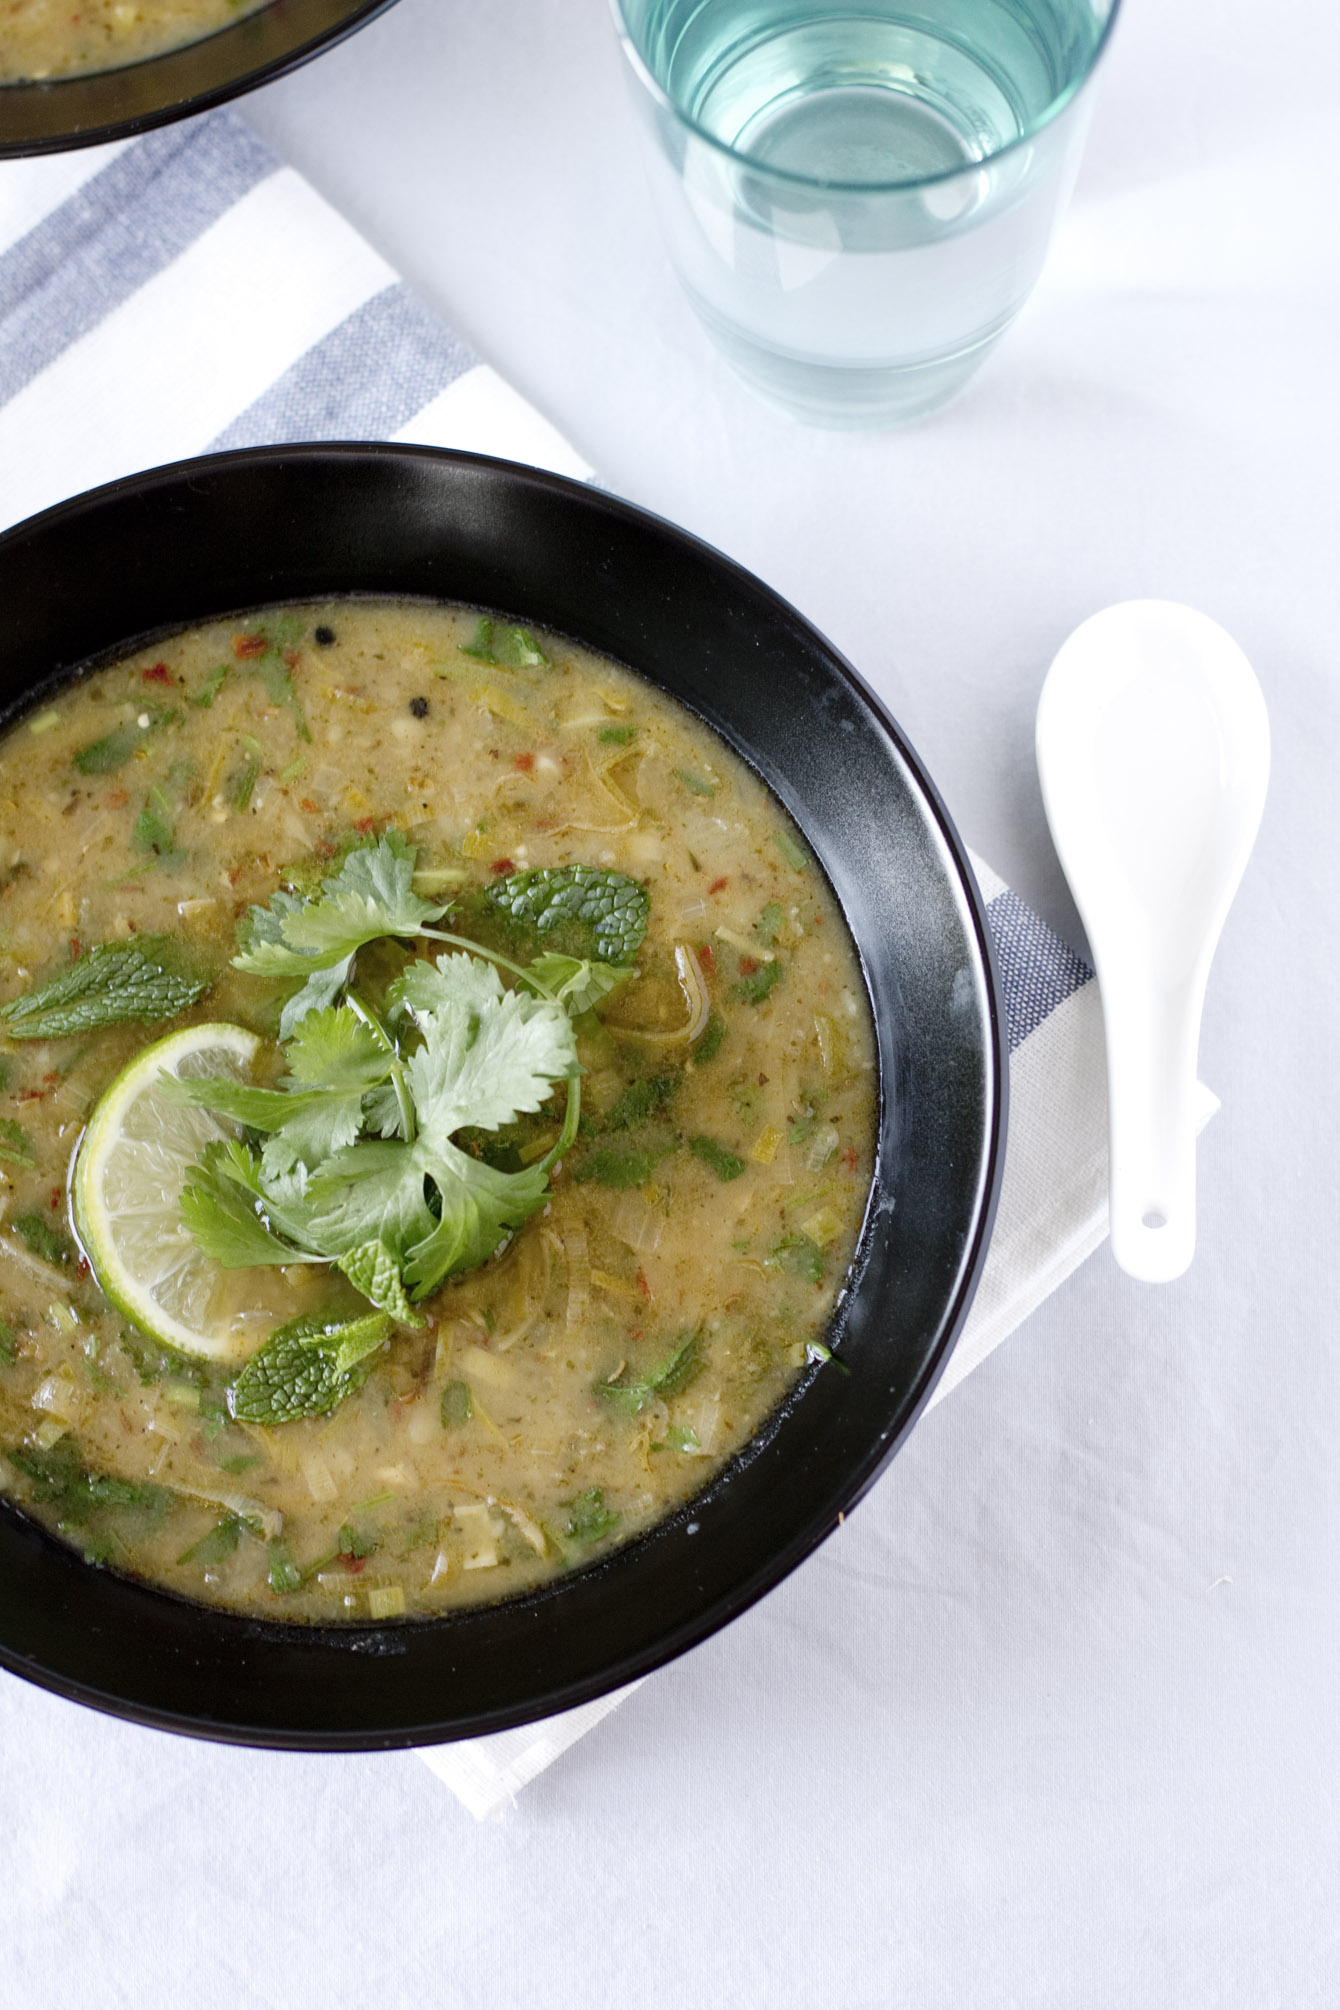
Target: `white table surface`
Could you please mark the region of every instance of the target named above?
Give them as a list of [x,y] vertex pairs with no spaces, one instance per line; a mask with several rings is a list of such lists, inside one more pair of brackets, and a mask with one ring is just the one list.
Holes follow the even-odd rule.
[[412,1756],[299,1758],[213,1749],[112,1723],[0,1678],[4,2010],[543,2004],[549,2010],[708,2005],[1243,2009],[1340,2003],[1340,1524],[1335,1021],[1340,510],[1333,81],[1340,37],[1331,0],[1127,0],[1078,193],[1041,289],[1002,352],[948,414],[902,436],[806,432],[756,405],[720,364],[680,298],[654,235],[604,0],[408,0],[330,57],[246,102],[247,115],[627,495],[686,524],[757,570],[830,634],[888,701],[926,758],[967,838],[1074,941],[1079,930],[1046,835],[1031,754],[1034,699],[1054,648],[1089,611],[1128,596],[1183,598],[1222,620],[1255,661],[1273,714],[1275,772],[1265,827],[1213,975],[1200,1066],[1225,1107],[1200,1144],[1200,1254],[1187,1278],[1162,1290],[1132,1285],[1102,1251],[920,1428],[845,1529],[758,1609],[647,1685],[493,1825],[478,1826]]

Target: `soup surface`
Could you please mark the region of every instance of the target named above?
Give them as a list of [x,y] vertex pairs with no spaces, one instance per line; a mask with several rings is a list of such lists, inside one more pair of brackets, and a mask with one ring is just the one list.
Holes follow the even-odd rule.
[[267,4],[269,0],[75,0],[0,0],[0,83],[62,78],[122,67],[203,38]]
[[[515,1594],[638,1533],[700,1489],[816,1360],[852,1256],[873,1169],[875,1048],[857,957],[823,875],[775,799],[713,732],[632,673],[566,642],[457,607],[348,601],[237,618],[163,641],[62,690],[0,742],[0,1485],[93,1559],[199,1598],[287,1620],[385,1620]],[[146,1190],[108,1166],[104,1216],[70,1218],[71,1158],[81,1181],[141,1087],[151,1094],[148,1152],[198,1120],[203,1160],[153,1160]],[[231,1040],[254,1102],[219,1112],[164,1087],[159,1058]],[[169,1324],[118,1310],[137,1270],[170,1246],[196,1267]],[[99,1013],[128,955],[151,967],[150,1024]],[[320,969],[283,945],[303,932],[352,955]],[[365,1198],[395,1173],[371,1228],[344,1229]],[[511,1083],[529,1065],[543,1078],[530,1096]],[[433,1005],[453,985],[469,1011]]]

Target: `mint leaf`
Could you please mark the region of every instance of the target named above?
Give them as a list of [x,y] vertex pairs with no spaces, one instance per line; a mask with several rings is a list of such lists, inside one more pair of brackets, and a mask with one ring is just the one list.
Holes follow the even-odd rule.
[[167,938],[147,937],[93,947],[66,972],[0,1009],[11,1039],[52,1039],[65,1037],[132,1020],[153,1021],[174,1017],[195,1002],[207,986],[186,972],[182,951]]
[[596,1384],[596,1391],[603,1398],[632,1415],[637,1414],[652,1401],[669,1399],[683,1392],[702,1369],[701,1334],[695,1331],[652,1373],[642,1378],[606,1380]]
[[371,1357],[388,1337],[391,1321],[383,1314],[372,1314],[354,1321],[332,1322],[314,1316],[295,1320],[278,1329],[245,1366],[230,1393],[231,1409],[238,1421],[272,1427],[299,1418],[326,1414],[362,1385],[371,1371]]
[[582,865],[555,868],[541,868],[507,876],[486,889],[486,902],[542,935],[565,924],[581,924],[589,931],[594,958],[607,964],[627,964],[636,953],[645,936],[649,912],[648,894],[637,882],[618,872]]

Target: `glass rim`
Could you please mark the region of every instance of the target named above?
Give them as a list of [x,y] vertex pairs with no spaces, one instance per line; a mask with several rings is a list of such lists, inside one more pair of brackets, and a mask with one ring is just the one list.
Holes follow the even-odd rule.
[[650,96],[677,124],[734,166],[799,190],[822,191],[853,198],[879,196],[948,184],[964,176],[975,174],[1029,145],[1069,108],[1092,78],[1110,40],[1124,0],[1113,0],[1101,33],[1081,74],[1050,100],[1044,111],[1015,138],[981,157],[934,173],[887,181],[851,181],[810,175],[764,162],[722,140],[681,109],[654,76],[636,44],[627,20],[625,0],[609,0],[615,26],[627,61]]

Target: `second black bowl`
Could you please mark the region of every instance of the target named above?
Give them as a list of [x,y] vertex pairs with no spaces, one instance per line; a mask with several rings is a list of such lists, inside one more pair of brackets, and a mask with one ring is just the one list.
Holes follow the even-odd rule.
[[838,1524],[895,1452],[942,1372],[981,1273],[1003,1164],[1007,1077],[1003,1018],[983,906],[960,842],[924,772],[888,715],[822,637],[758,580],[672,526],[579,484],[505,463],[416,447],[270,448],[207,459],[129,479],[48,512],[0,538],[0,705],[10,714],[89,660],[159,631],[271,604],[353,593],[458,600],[563,633],[632,666],[713,725],[775,790],[825,868],[860,952],[877,1032],[881,1104],[876,1171],[860,1246],[831,1334],[838,1365],[812,1370],[756,1439],[689,1505],[596,1565],[511,1602],[392,1627],[309,1628],[244,1619],[93,1568],[9,1504],[0,1501],[0,1664],[62,1694],[150,1724],[227,1740],[314,1750],[415,1744],[503,1728],[583,1702],[639,1676],[731,1619],[793,1568]]
[[212,107],[289,72],[355,31],[394,4],[394,0],[272,0],[264,8],[204,38],[143,61],[86,75],[38,82],[0,84],[0,158],[55,152],[122,139]]

